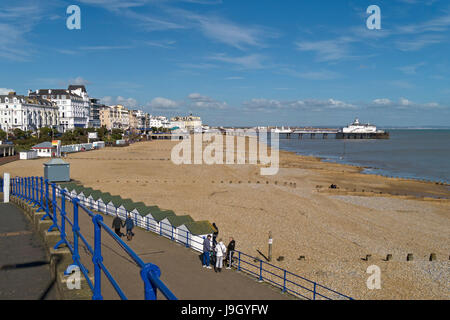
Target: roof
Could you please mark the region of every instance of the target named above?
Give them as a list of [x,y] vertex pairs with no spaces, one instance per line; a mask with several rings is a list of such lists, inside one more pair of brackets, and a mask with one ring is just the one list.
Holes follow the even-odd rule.
[[47,96],[56,95],[54,96],[61,95],[71,96],[81,99],[82,97],[76,94],[65,89],[39,89],[39,91],[31,92],[29,95],[29,97],[38,96]]
[[96,201],[101,198],[102,192],[99,190],[92,189],[94,190],[90,192],[88,196],[92,197],[93,200]]
[[163,220],[165,218],[169,216],[175,216],[175,215],[174,211],[168,210],[164,210],[166,211],[159,210],[161,211],[152,211],[151,214],[156,221],[159,222]]
[[136,207],[135,209],[139,212],[140,215],[144,217],[151,213],[152,211],[152,207],[147,206],[143,205],[145,206]]
[[43,149],[56,148],[56,146],[53,146],[51,142],[45,141],[47,142],[43,142],[33,146],[32,149],[42,148]]
[[82,190],[82,191],[85,197],[88,197],[91,193],[97,191],[92,188],[88,187],[87,187]]
[[[145,205],[143,202],[139,202],[137,203],[130,200],[130,202],[127,201],[123,203],[123,205],[128,212],[130,212],[137,208],[142,207],[146,206]],[[126,199],[124,200],[128,200],[130,199]]]
[[112,196],[109,192],[102,192],[101,196],[98,198],[100,199],[106,204],[107,202],[108,204]]
[[46,165],[66,165],[70,164],[66,162],[59,158],[52,158],[51,160],[43,164]]
[[197,222],[188,222],[183,224],[189,231],[191,234],[196,235],[204,235],[213,233],[215,230],[214,228],[209,221],[199,221]]
[[180,216],[176,216],[176,215],[174,216],[168,216],[167,218],[172,226],[177,227],[186,223],[190,222],[194,222],[194,221],[192,217],[188,215]]
[[77,185],[71,190],[74,191],[78,194],[76,195],[80,194],[80,192],[84,190],[84,187],[80,185]]
[[68,182],[66,183],[59,183],[58,185],[63,189],[68,189],[66,190],[71,191],[77,186],[79,185],[73,182]]
[[82,89],[82,92],[87,92],[85,86],[83,85],[69,85],[68,88],[69,91],[80,89]]
[[119,208],[123,202],[123,199],[119,196],[111,196],[109,200],[109,202],[112,202],[114,206],[114,207]]

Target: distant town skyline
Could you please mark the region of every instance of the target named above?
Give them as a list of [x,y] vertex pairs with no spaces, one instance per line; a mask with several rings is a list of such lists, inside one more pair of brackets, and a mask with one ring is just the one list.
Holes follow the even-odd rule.
[[[0,4],[0,95],[13,91],[26,96],[28,90],[66,88],[70,84],[85,85],[91,97],[100,98],[103,104],[117,104],[167,116],[194,114],[200,116],[205,124],[216,126],[302,126],[339,126],[348,124],[356,117],[379,126],[404,127],[450,126],[450,4],[445,0],[337,1],[304,1],[170,0],[81,0],[77,1],[55,0],[20,0]],[[370,15],[366,11],[371,4],[381,8],[381,30],[369,30],[365,23]],[[69,30],[65,21],[71,15],[65,12],[71,4],[80,7],[81,30]]]

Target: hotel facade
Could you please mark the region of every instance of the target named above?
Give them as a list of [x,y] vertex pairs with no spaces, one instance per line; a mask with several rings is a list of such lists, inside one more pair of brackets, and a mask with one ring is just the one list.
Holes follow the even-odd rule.
[[7,132],[11,131],[17,128],[26,131],[36,131],[40,128],[47,127],[59,129],[59,110],[57,105],[49,100],[43,99],[37,96],[31,97],[16,94],[15,92],[11,92],[7,95],[0,95],[0,128]]

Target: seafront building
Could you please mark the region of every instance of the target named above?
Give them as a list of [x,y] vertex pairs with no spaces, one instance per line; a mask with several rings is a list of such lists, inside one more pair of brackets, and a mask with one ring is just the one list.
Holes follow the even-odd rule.
[[191,115],[184,117],[179,116],[171,118],[171,126],[172,128],[176,127],[180,129],[184,129],[192,131],[195,129],[201,128],[202,126],[202,121],[200,117],[192,116],[192,113]]
[[37,96],[28,96],[18,95],[14,92],[11,92],[7,95],[0,95],[0,128],[6,132],[11,131],[17,128],[26,131],[36,131],[43,127],[48,127],[58,129],[60,123],[58,107],[55,103]]
[[35,98],[46,99],[53,102],[58,106],[61,131],[71,130],[77,127],[83,128],[87,128],[89,124],[90,105],[90,101],[84,86],[69,86],[69,89],[41,89],[34,91],[29,91],[28,96],[31,98]]
[[87,125],[91,128],[100,128],[101,126],[100,115],[100,111],[106,107],[105,105],[100,103],[99,100],[100,99],[92,98],[91,97],[90,101],[89,125]]
[[128,129],[130,125],[130,111],[122,105],[117,105],[113,106],[109,106],[100,110],[100,116],[101,126],[105,126],[108,130],[117,129]]

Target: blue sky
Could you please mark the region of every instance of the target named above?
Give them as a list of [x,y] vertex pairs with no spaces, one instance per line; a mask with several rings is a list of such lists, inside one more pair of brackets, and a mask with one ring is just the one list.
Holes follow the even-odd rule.
[[[12,89],[23,95],[30,89],[66,87],[69,83],[86,84],[89,94],[109,104],[121,103],[131,107],[141,108],[153,114],[171,115],[192,113],[200,116],[210,125],[345,125],[356,117],[383,126],[424,126],[431,125],[450,126],[450,4],[445,0],[391,0],[387,1],[343,0],[285,0],[281,1],[193,0],[18,0],[0,2],[0,93]],[[370,30],[366,28],[367,7],[374,4],[381,8],[381,30]],[[70,30],[66,27],[67,7],[74,4],[81,8],[81,30]]]

